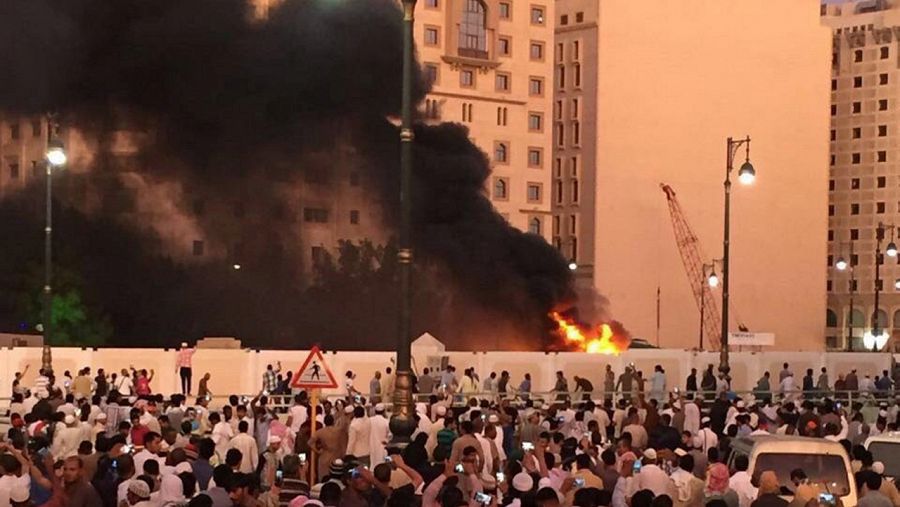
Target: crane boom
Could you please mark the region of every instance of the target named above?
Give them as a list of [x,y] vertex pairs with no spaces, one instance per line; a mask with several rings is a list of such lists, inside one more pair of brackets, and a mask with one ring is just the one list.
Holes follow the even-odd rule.
[[705,277],[703,270],[705,258],[699,240],[693,231],[682,210],[674,190],[668,184],[659,184],[666,196],[677,245],[697,307],[701,314],[703,331],[706,338],[705,343],[713,350],[719,350],[721,331],[721,318],[719,308],[710,288],[704,281]]

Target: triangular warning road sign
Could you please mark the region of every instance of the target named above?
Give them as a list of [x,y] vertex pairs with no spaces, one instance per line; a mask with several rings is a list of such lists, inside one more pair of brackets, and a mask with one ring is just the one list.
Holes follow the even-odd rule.
[[291,388],[312,389],[330,389],[339,387],[337,381],[330,369],[325,362],[323,354],[317,346],[313,346],[308,356],[297,373],[292,377]]

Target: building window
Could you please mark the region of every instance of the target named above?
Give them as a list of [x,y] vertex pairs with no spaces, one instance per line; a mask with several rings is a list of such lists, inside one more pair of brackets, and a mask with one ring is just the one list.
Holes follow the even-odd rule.
[[835,189],[835,182],[832,178],[832,180],[829,180],[829,191],[834,191]]
[[874,290],[879,291],[883,291],[883,281],[884,280],[878,279],[874,281]]
[[830,139],[831,141],[835,141],[836,139],[836,131],[835,129],[831,129],[830,132]]
[[[857,280],[851,280],[849,284],[850,289],[849,290],[854,292],[858,290],[858,285]],[[854,318],[852,319],[855,320],[861,320],[861,317],[860,319]]]
[[561,177],[562,171],[562,159],[557,157],[554,162],[554,177],[559,178]]
[[509,2],[500,2],[498,12],[499,10],[499,18],[507,20],[511,19],[511,6]]
[[851,206],[851,215],[859,215],[860,209],[860,205],[857,203],[852,203]]
[[429,85],[433,85],[437,84],[438,80],[438,72],[439,68],[437,64],[431,63],[426,63],[424,66],[426,80]]
[[830,165],[833,166],[835,165],[836,160],[836,156],[833,154],[831,154],[830,157]]
[[557,45],[556,60],[558,62],[563,62],[564,58],[564,47],[563,43],[558,43]]
[[36,138],[37,138],[41,137],[42,133],[42,124],[41,120],[32,120],[31,124],[32,128],[32,136]]
[[831,89],[832,91],[836,91],[837,89],[837,81],[836,79],[832,79],[831,82]]
[[494,161],[498,163],[508,163],[508,144],[505,142],[496,142],[494,149]]
[[852,105],[852,111],[855,115],[861,112],[861,102],[853,102]]
[[537,235],[541,235],[542,224],[539,218],[534,217],[529,220],[528,232]]
[[882,150],[877,152],[877,161],[880,162],[886,162],[886,151]]
[[579,23],[583,22],[584,18],[584,13],[582,12],[577,12],[576,15],[576,22]]
[[834,205],[829,205],[828,208],[828,215],[830,216],[834,216],[835,212],[835,208]]
[[304,222],[321,223],[327,223],[328,219],[328,210],[321,208],[304,208],[303,210]]
[[573,41],[572,46],[572,59],[575,60],[579,60],[579,41]]
[[565,65],[559,65],[557,71],[557,77],[558,87],[561,89],[565,88]]
[[459,27],[459,47],[461,55],[483,58],[487,58],[486,29],[486,10],[484,4],[479,0],[465,0],[463,3],[463,9]]
[[880,111],[884,111],[888,109],[888,99],[880,99],[878,102],[878,108]]
[[355,225],[360,223],[360,212],[357,210],[351,210],[349,215],[350,223]]
[[427,46],[438,46],[439,42],[439,32],[437,27],[430,27],[426,26],[424,34],[424,44]]
[[[850,239],[853,240],[858,240],[859,238],[859,230],[857,229],[851,229],[850,232]],[[829,260],[829,265],[831,264],[831,260]]]
[[539,203],[541,200],[541,185],[538,183],[527,183],[527,201],[530,203]]
[[200,256],[204,255],[205,246],[204,241],[200,240],[194,240],[192,246],[192,254],[195,256]]
[[505,126],[507,123],[507,107],[497,107],[497,126]]
[[886,177],[884,176],[878,176],[876,179],[877,184],[877,188],[885,188],[886,186]]
[[17,162],[9,163],[9,167],[10,179],[16,180],[19,179],[20,170],[19,169],[19,165]]
[[879,76],[879,85],[887,85],[889,82],[889,75],[886,73],[881,73]]
[[860,76],[855,76],[853,79],[853,87],[856,88],[861,88],[863,84],[863,78]]
[[10,128],[10,136],[11,140],[18,140],[20,137],[20,127],[18,123],[15,123],[10,125],[9,130]]
[[510,74],[503,72],[497,72],[495,79],[495,87],[496,91],[505,92],[510,91]]
[[570,115],[571,118],[575,119],[579,118],[579,99],[577,98],[573,98],[571,102],[571,106]]
[[543,115],[540,113],[530,112],[528,116],[528,127],[529,131],[538,132],[543,131]]
[[508,197],[508,181],[504,178],[495,178],[494,184],[493,195],[494,199],[502,200],[506,200]]
[[852,178],[851,181],[851,189],[859,189],[860,187],[860,179],[858,178]]
[[579,63],[575,63],[573,66],[573,85],[577,88],[581,86],[581,67]]
[[462,103],[462,122],[473,122],[473,117],[472,110],[473,106],[471,103]]
[[562,100],[556,100],[555,102],[554,111],[554,115],[555,119],[560,120],[562,119],[563,115],[563,104]]
[[530,59],[535,61],[539,61],[543,60],[543,52],[544,46],[542,42],[538,42],[532,41],[530,44]]
[[876,205],[876,213],[881,214],[885,213],[886,207],[884,202],[877,202]]
[[[854,62],[858,63],[863,61],[863,51],[861,50],[855,50],[854,53]],[[855,28],[854,31],[856,31]]]
[[537,147],[530,147],[528,150],[528,166],[534,168],[542,168],[542,149]]
[[829,230],[828,233],[828,241],[833,241],[834,239],[834,230]]
[[577,146],[580,145],[580,125],[578,121],[574,121],[572,124],[572,136],[573,144]]
[[837,110],[837,106],[833,104],[830,107],[830,112],[831,116],[836,116]]
[[851,158],[852,164],[859,164],[861,160],[861,157],[860,153],[852,153]]
[[553,184],[554,188],[555,204],[562,204],[563,200],[563,183],[561,179],[556,179]]
[[573,214],[568,216],[568,232],[571,234],[575,234],[576,232],[576,215]]
[[506,36],[499,36],[498,39],[498,45],[497,43],[498,51],[499,56],[511,56],[511,39]]
[[878,135],[879,137],[883,137],[887,136],[887,132],[888,130],[887,125],[879,125],[878,128]]
[[532,6],[531,9],[531,14],[530,16],[531,24],[538,25],[544,25],[544,7]]
[[555,125],[556,131],[556,138],[558,147],[563,147],[565,143],[565,133],[564,124],[560,122]]
[[560,25],[564,26],[568,25],[568,15],[561,15],[560,18]]
[[[861,137],[861,128],[859,127],[854,127],[852,130],[852,137],[853,139],[857,139]],[[836,131],[832,130],[832,134]],[[833,138],[834,140],[834,135]]]
[[470,88],[474,87],[475,78],[474,71],[470,70],[461,70],[460,73],[460,85],[466,88]]
[[572,156],[570,160],[570,175],[573,177],[577,177],[578,173],[578,157],[576,156]]
[[534,96],[543,96],[543,78],[535,77],[529,77],[529,95]]
[[879,48],[880,59],[888,59],[889,57],[889,48],[888,46],[884,46]]
[[555,215],[553,216],[552,229],[552,234],[557,237],[560,233],[560,217],[559,215]]

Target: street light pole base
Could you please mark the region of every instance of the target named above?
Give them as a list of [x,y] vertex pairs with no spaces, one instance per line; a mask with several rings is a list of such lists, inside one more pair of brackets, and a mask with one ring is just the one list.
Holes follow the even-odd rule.
[[395,383],[395,389],[393,397],[393,413],[389,423],[389,427],[392,434],[392,439],[390,445],[394,447],[404,447],[410,443],[411,437],[417,426],[414,416],[414,408],[412,388],[412,376],[410,371],[397,371]]

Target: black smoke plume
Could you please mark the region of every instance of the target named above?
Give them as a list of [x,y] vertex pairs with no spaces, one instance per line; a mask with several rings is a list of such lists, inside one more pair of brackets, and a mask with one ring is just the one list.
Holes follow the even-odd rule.
[[[282,215],[298,215],[291,188],[312,178],[334,183],[345,166],[358,167],[367,197],[382,210],[383,228],[390,233],[398,222],[398,129],[387,119],[399,115],[402,35],[398,2],[391,0],[285,0],[259,20],[247,0],[0,0],[0,109],[10,115],[56,112],[62,126],[77,129],[95,153],[88,171],[62,177],[63,224],[58,229],[58,247],[83,276],[90,303],[111,316],[119,340],[139,339],[146,343],[165,334],[236,334],[259,345],[301,345],[318,341],[330,346],[391,348],[396,309],[392,273],[387,269],[350,294],[333,287],[304,292],[297,252],[310,247]],[[490,165],[459,124],[416,127],[414,212],[417,273],[416,333],[427,331],[461,345],[485,348],[538,348],[552,326],[545,315],[553,308],[573,300],[572,280],[563,258],[542,239],[513,229],[493,209],[484,192]],[[167,258],[165,244],[169,230],[133,219],[152,189],[173,182],[185,191],[175,197],[178,213],[197,213],[195,195],[212,196],[221,203],[248,202],[242,226],[222,225],[235,220],[218,210],[195,218],[205,238],[226,246],[232,257],[240,242],[242,261],[252,267],[237,281],[218,263],[182,265]],[[1,228],[26,236],[12,259],[21,262],[39,259],[40,212],[34,209],[35,191],[0,202]],[[136,149],[125,156],[117,151],[120,132],[127,132]],[[1,265],[3,279],[14,280],[15,262]],[[421,102],[428,85],[418,80],[413,94]],[[327,199],[332,191],[326,184],[318,197]],[[127,184],[137,178],[145,187]],[[360,328],[371,334],[361,341]],[[7,303],[2,312],[15,313]]]

